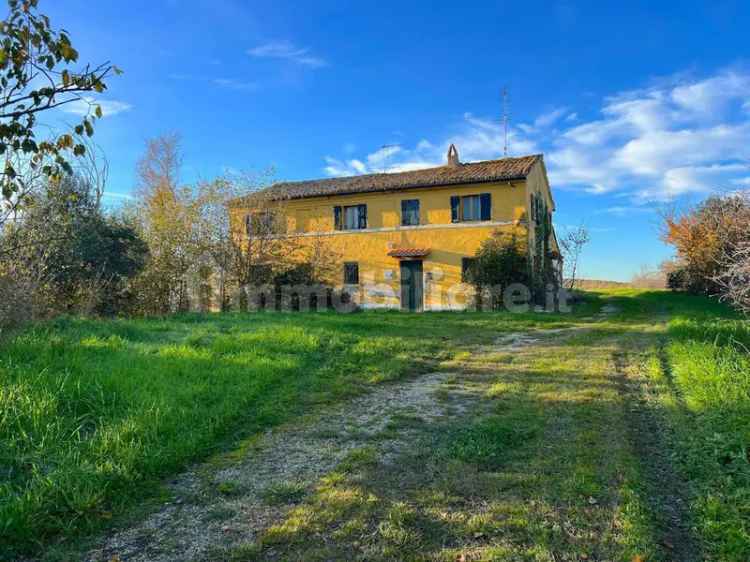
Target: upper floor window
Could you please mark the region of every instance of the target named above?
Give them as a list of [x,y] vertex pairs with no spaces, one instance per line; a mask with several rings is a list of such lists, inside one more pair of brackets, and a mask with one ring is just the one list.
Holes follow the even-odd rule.
[[451,196],[451,218],[452,222],[478,221],[486,221],[491,220],[491,193],[483,193],[483,194],[463,196]]
[[334,206],[334,224],[336,230],[350,230],[363,229],[367,228],[367,206],[363,204],[362,205],[346,206]]
[[414,226],[420,224],[420,204],[418,199],[414,199],[410,200],[401,200],[401,222],[402,226]]

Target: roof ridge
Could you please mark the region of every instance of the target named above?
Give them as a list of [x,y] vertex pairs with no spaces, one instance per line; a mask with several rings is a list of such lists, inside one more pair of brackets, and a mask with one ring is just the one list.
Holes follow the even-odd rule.
[[529,155],[505,157],[498,159],[473,162],[464,162],[457,165],[442,165],[423,169],[345,176],[339,177],[277,182],[259,192],[238,198],[231,203],[235,205],[263,194],[273,200],[299,199],[304,198],[377,192],[398,191],[410,189],[525,179],[535,163],[543,160],[543,155],[539,153]]
[[[379,177],[401,175],[412,174],[445,168],[457,169],[455,167],[446,163],[436,166],[411,170],[407,170],[387,172],[375,172],[364,174],[355,174],[347,176],[337,176],[325,178],[317,178],[298,180],[284,180],[271,184],[269,188],[279,185],[294,184],[299,184],[324,181],[346,180],[352,178],[358,178]],[[459,162],[458,169],[463,167],[503,161],[508,160],[520,160],[532,158],[543,158],[543,153],[535,153],[521,156],[504,156],[503,158],[466,162]]]

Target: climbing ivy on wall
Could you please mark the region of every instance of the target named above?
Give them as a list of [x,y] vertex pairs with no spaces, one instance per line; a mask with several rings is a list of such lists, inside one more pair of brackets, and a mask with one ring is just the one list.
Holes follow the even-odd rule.
[[552,230],[551,216],[545,200],[540,194],[534,193],[532,197],[532,217],[535,223],[534,232],[534,257],[532,263],[533,272],[532,277],[534,286],[533,291],[538,302],[542,302],[547,283],[553,283],[555,278],[552,264],[550,242]]

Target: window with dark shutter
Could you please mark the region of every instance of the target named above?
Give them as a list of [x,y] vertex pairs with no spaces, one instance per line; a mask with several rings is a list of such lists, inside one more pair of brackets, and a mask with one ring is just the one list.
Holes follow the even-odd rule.
[[358,220],[358,229],[367,229],[367,205],[358,205],[358,211],[359,215]]
[[341,206],[334,206],[334,226],[335,230],[343,230],[343,215]]
[[484,193],[480,195],[480,220],[485,221],[491,220],[491,193]]
[[456,223],[460,221],[460,197],[456,196],[451,196],[450,200],[451,208],[451,221]]
[[415,199],[411,200],[401,200],[401,222],[402,226],[415,226],[420,224],[420,218],[419,214],[420,208],[419,200]]
[[471,282],[474,268],[476,264],[476,258],[464,257],[462,260],[462,265],[461,278],[462,282]]
[[479,195],[455,196],[451,196],[451,218],[453,222],[488,221],[491,220],[492,213],[491,206],[491,193],[484,193]]
[[344,262],[344,284],[348,285],[352,285],[359,284],[358,262]]

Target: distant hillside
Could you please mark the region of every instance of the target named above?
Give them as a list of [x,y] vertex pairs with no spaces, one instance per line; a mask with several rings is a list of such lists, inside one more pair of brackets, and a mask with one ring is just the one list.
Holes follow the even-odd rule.
[[576,288],[583,289],[594,289],[617,288],[625,288],[633,286],[628,282],[621,282],[605,280],[585,279],[576,280]]

